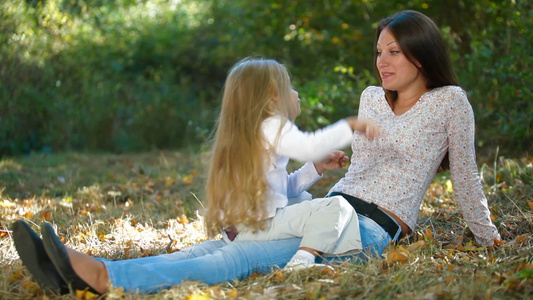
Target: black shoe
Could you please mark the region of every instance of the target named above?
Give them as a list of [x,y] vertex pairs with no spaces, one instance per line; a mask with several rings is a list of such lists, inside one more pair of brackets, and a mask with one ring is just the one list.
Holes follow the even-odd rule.
[[69,290],[67,285],[60,275],[52,262],[46,252],[42,240],[31,228],[24,220],[16,220],[12,226],[14,244],[22,262],[38,283],[41,288],[48,294],[68,294]]
[[87,290],[95,294],[100,294],[76,274],[73,269],[65,247],[58,237],[49,223],[45,222],[41,224],[41,232],[43,239],[44,247],[50,259],[59,273],[70,289],[71,293],[75,294],[77,290]]

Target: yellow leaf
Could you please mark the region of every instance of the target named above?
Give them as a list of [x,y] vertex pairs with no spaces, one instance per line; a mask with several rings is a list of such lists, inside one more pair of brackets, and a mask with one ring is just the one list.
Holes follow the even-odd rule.
[[86,300],[91,300],[96,299],[100,296],[87,290],[76,290],[75,293],[76,294],[76,298]]
[[285,274],[284,273],[280,271],[276,271],[274,274],[274,280],[280,282],[284,281],[286,278]]
[[410,254],[408,250],[401,246],[399,246],[394,249],[388,253],[387,258],[387,262],[390,264],[399,263],[403,264],[407,261],[410,256]]
[[530,208],[532,211],[533,213],[533,201],[528,201],[528,204]]
[[421,240],[416,242],[412,244],[411,244],[407,247],[407,251],[409,251],[411,253],[415,251],[417,251],[425,247],[425,241]]
[[452,191],[453,193],[453,185],[450,179],[447,179],[445,185],[446,183],[446,190],[451,193]]
[[15,207],[16,205],[15,203],[10,201],[6,199],[5,199],[1,202],[0,203],[0,207],[4,208]]
[[183,224],[188,224],[190,223],[186,215],[184,214],[182,214],[180,218],[179,216],[177,219],[178,223]]
[[202,294],[198,294],[194,293],[196,294],[188,295],[184,298],[187,300],[208,300],[211,298],[207,295]]
[[469,242],[465,244],[464,249],[464,250],[469,251],[475,250],[475,248],[472,242],[473,241],[469,241]]
[[194,176],[191,174],[184,176],[182,180],[185,184],[189,184],[189,185],[193,183],[194,179]]
[[175,179],[174,179],[170,177],[166,177],[165,180],[165,185],[168,186],[173,185],[175,183]]
[[228,292],[226,296],[229,298],[234,298],[238,296],[238,292],[234,287],[232,290]]

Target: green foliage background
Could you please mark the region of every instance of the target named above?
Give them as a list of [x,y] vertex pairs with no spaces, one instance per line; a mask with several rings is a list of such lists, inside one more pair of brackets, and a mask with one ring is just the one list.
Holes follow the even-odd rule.
[[423,12],[436,21],[448,41],[460,82],[467,91],[476,114],[479,151],[487,156],[499,146],[501,154],[512,156],[532,152],[533,88],[533,3],[529,1],[410,0],[390,1],[355,0],[292,1],[196,0],[14,0],[0,2],[0,156],[25,154],[30,152],[83,151],[138,151],[199,145],[206,139],[216,119],[222,85],[228,69],[238,60],[247,56],[273,57],[287,65],[302,99],[303,112],[297,123],[304,129],[311,130],[356,112],[360,94],[366,86],[377,83],[372,66],[374,31],[379,20],[400,9],[414,9]]

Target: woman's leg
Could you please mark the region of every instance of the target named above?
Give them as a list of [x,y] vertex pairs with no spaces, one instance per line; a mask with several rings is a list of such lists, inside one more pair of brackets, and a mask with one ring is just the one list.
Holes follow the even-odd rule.
[[255,242],[250,241],[234,242],[230,243],[209,254],[191,259],[180,260],[176,261],[168,260],[156,262],[149,264],[137,264],[135,259],[120,261],[104,261],[109,275],[110,280],[113,286],[122,287],[126,290],[133,292],[138,291],[148,293],[180,283],[185,280],[194,280],[212,284],[239,279],[243,279],[255,272],[267,273],[276,267],[283,268],[297,250],[301,240],[295,238],[282,240]]
[[[163,255],[148,258],[117,261],[103,261],[111,284],[116,287],[122,287],[128,291],[153,292],[180,283],[185,280],[197,280],[208,284],[212,284],[244,278],[255,272],[267,273],[276,267],[283,268],[297,250],[302,239],[294,238],[281,240],[256,242],[248,241],[234,242],[223,246],[209,254],[190,259],[179,259],[173,260],[171,256]],[[360,256],[363,260],[369,255],[380,256],[391,240],[390,236],[377,224],[373,220],[358,214],[361,236],[364,249]],[[353,259],[353,255],[342,257],[328,257],[327,261]],[[212,241],[218,246],[223,245],[224,241]],[[84,261],[74,258],[73,265]],[[91,272],[99,273],[101,266]],[[89,271],[86,265],[86,270],[81,272]],[[84,279],[81,274],[77,274]],[[104,277],[100,276],[100,281]]]
[[[72,267],[77,275],[97,291],[102,294],[107,292],[109,279],[108,271],[106,267],[108,264],[113,262],[108,260],[95,258],[67,247],[66,246],[67,253]],[[227,244],[223,241],[206,241],[178,252],[149,257],[140,258],[120,261],[114,263],[126,262],[126,265],[133,264],[140,266],[145,265],[150,265],[176,262],[182,260],[191,259],[211,253]],[[133,272],[131,277],[136,277]]]

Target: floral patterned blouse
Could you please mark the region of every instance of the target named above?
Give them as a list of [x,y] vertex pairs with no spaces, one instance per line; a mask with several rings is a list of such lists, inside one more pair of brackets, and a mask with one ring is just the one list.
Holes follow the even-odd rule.
[[486,198],[482,188],[475,157],[474,134],[474,115],[466,94],[459,86],[447,86],[434,89],[423,94],[411,109],[400,115],[396,115],[386,101],[384,91],[381,87],[370,86],[362,93],[359,112],[359,119],[372,119],[380,127],[381,135],[377,140],[369,141],[361,134],[356,133],[352,142],[353,153],[350,166],[346,174],[329,192],[339,191],[377,204],[394,213],[414,231],[421,203],[426,192],[445,154],[449,151],[450,168],[455,198],[464,217],[480,245],[492,245],[495,238],[500,240],[500,235],[491,220]]

